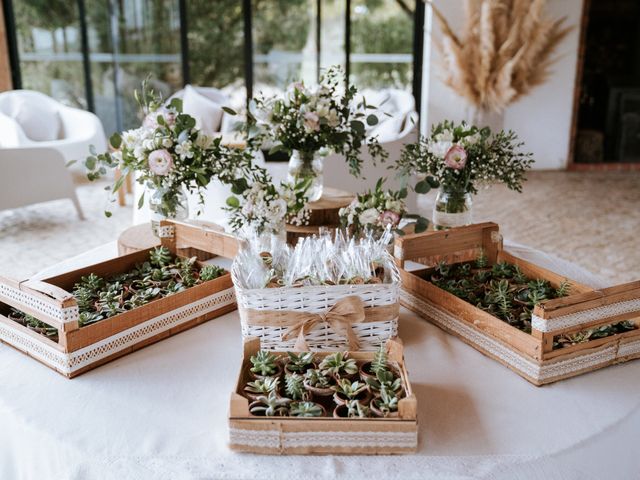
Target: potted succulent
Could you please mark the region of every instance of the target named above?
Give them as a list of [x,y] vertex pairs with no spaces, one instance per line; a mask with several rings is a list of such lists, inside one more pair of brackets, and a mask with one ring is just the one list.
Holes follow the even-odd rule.
[[289,415],[293,417],[321,417],[326,416],[326,412],[325,408],[321,405],[317,403],[309,401],[300,401],[296,402],[293,402],[290,404]]
[[304,388],[304,377],[296,372],[291,374],[286,374],[285,379],[285,391],[288,397],[295,401],[307,401],[311,400],[312,396],[311,392]]
[[325,375],[331,375],[338,380],[343,377],[348,378],[353,378],[358,372],[358,367],[356,362],[354,359],[348,358],[348,352],[336,352],[326,356],[322,361],[319,366],[320,371]]
[[333,397],[335,403],[339,405],[347,403],[352,400],[358,400],[363,403],[365,403],[370,399],[370,394],[365,383],[358,381],[351,382],[348,378],[343,378],[338,381],[337,385],[333,387],[335,393]]
[[288,357],[288,361],[285,363],[284,368],[286,373],[295,373],[304,374],[308,370],[316,367],[314,360],[314,356],[313,352],[303,352],[298,354],[291,352],[287,352]]
[[271,392],[268,396],[259,396],[256,401],[252,402],[249,407],[251,414],[259,416],[287,416],[289,412],[289,406],[291,399],[279,397],[275,392]]
[[375,380],[377,373],[381,371],[385,371],[389,370],[388,359],[387,353],[384,345],[381,345],[374,355],[372,362],[367,362],[360,367],[360,377],[366,384],[371,380]]
[[254,401],[257,401],[260,396],[267,396],[273,392],[279,395],[279,385],[280,379],[276,377],[264,377],[264,378],[256,380],[252,382],[248,382],[244,389],[245,396]]
[[334,418],[367,418],[371,416],[369,407],[365,405],[358,400],[353,400],[344,404],[336,406],[333,412]]
[[403,387],[401,378],[394,375],[394,373],[388,370],[378,370],[374,379],[370,377],[365,381],[370,392],[374,394],[374,396],[379,396],[382,390],[393,392],[399,396],[402,396]]
[[308,369],[304,375],[304,379],[303,383],[305,388],[315,396],[325,397],[332,396],[334,392],[332,387],[336,385],[335,377],[324,375],[319,369]]
[[384,388],[380,391],[380,395],[371,401],[370,406],[372,413],[379,417],[398,417],[398,407],[399,397],[393,392]]
[[251,357],[250,361],[253,366],[249,370],[252,377],[256,379],[264,379],[264,377],[279,376],[282,374],[282,368],[278,361],[277,356],[270,352],[261,350],[257,352],[257,354]]

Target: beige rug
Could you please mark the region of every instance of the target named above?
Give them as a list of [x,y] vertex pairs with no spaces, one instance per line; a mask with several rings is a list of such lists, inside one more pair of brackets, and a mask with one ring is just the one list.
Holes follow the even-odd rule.
[[[640,278],[640,242],[637,235],[640,230],[640,172],[612,172],[590,173],[556,172],[533,172],[523,194],[513,193],[502,187],[495,187],[481,192],[474,200],[475,221],[491,220],[500,223],[505,239],[531,246],[576,263],[591,271],[616,282],[631,281]],[[56,201],[0,213],[0,275],[26,278],[43,268],[115,239],[131,223],[132,207],[114,207],[112,218],[106,218],[103,213],[106,201],[104,185],[79,185],[78,192],[87,220],[79,221],[70,201]],[[435,196],[430,194],[427,203]]]

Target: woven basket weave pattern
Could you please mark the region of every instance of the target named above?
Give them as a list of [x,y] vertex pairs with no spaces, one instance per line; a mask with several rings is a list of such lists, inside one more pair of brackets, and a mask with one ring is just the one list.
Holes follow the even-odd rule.
[[[392,263],[392,283],[380,284],[372,284],[295,287],[251,289],[243,289],[238,286],[236,264],[232,270],[241,322],[243,337],[252,336],[259,337],[261,341],[261,348],[268,350],[292,350],[295,344],[296,338],[282,339],[289,327],[280,326],[249,325],[246,309],[258,310],[304,312],[318,313],[327,311],[339,300],[347,296],[356,295],[362,299],[366,308],[398,304],[399,300],[400,280],[399,273]],[[352,328],[360,343],[360,350],[369,351],[377,349],[389,339],[397,336],[398,317],[383,321],[353,324]],[[326,322],[306,334],[305,338],[310,350],[335,350],[347,348],[347,339],[342,335],[335,332]]]

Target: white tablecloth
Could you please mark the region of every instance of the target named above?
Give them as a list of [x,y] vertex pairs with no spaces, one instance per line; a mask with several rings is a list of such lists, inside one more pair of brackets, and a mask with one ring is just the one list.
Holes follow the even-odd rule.
[[[241,335],[237,312],[227,315],[115,361],[70,381],[5,345],[0,345],[0,480],[76,479],[81,480],[252,478],[348,478],[539,479],[640,479],[640,361],[624,364],[537,389],[519,376],[404,309],[401,314],[400,335],[406,344],[406,359],[419,404],[420,446],[417,455],[386,457],[346,456],[261,456],[232,453],[226,446],[229,391],[233,389],[241,354]],[[585,283],[603,285],[597,278],[571,265],[519,246],[509,249]],[[100,257],[98,250],[76,259],[74,267]]]

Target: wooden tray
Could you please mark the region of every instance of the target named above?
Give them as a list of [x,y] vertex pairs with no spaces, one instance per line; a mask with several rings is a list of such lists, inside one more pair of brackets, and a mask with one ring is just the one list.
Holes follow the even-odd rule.
[[[402,280],[401,304],[472,346],[486,355],[497,360],[536,385],[546,384],[640,357],[640,328],[603,338],[554,350],[553,341],[555,336],[631,319],[640,327],[640,282],[634,282],[600,290],[596,290],[504,252],[498,225],[490,222],[443,231],[406,235],[395,240],[394,255],[399,266]],[[564,279],[571,283],[571,292],[569,296],[543,302],[534,309],[532,319],[532,334],[528,334],[442,289],[419,276],[426,269],[409,271],[405,270],[406,262],[412,261],[428,268],[443,260],[453,264],[474,259],[483,251],[491,264],[504,261],[517,265],[527,277],[546,279],[556,288]]]
[[[400,367],[407,396],[399,401],[399,418],[390,418],[352,419],[327,417],[311,418],[279,417],[263,417],[251,415],[249,411],[249,400],[240,393],[248,379],[249,358],[260,349],[260,341],[256,337],[244,339],[244,356],[235,391],[231,395],[229,418],[229,445],[234,451],[267,454],[402,454],[415,452],[418,444],[417,428],[417,401],[411,387],[403,356],[403,347],[398,341],[390,340],[387,345],[389,352],[389,360],[396,362]],[[370,361],[373,357],[374,352],[350,352],[351,357],[361,361]],[[316,353],[319,358],[332,352],[325,351]]]
[[[70,292],[74,284],[83,276],[93,273],[102,276],[126,272],[137,263],[148,259],[150,248],[43,280],[29,280],[20,282],[0,277],[0,340],[16,348],[69,378],[74,377],[116,358],[127,354],[211,319],[236,309],[235,297],[230,273],[186,290],[154,301],[137,308],[81,328],[78,324],[78,308],[76,300]],[[175,253],[177,248],[191,247],[222,256],[234,257],[237,247],[235,238],[219,231],[183,223],[167,221],[163,223],[164,237],[161,242]],[[58,329],[58,343],[8,318],[9,307],[14,307]]]

